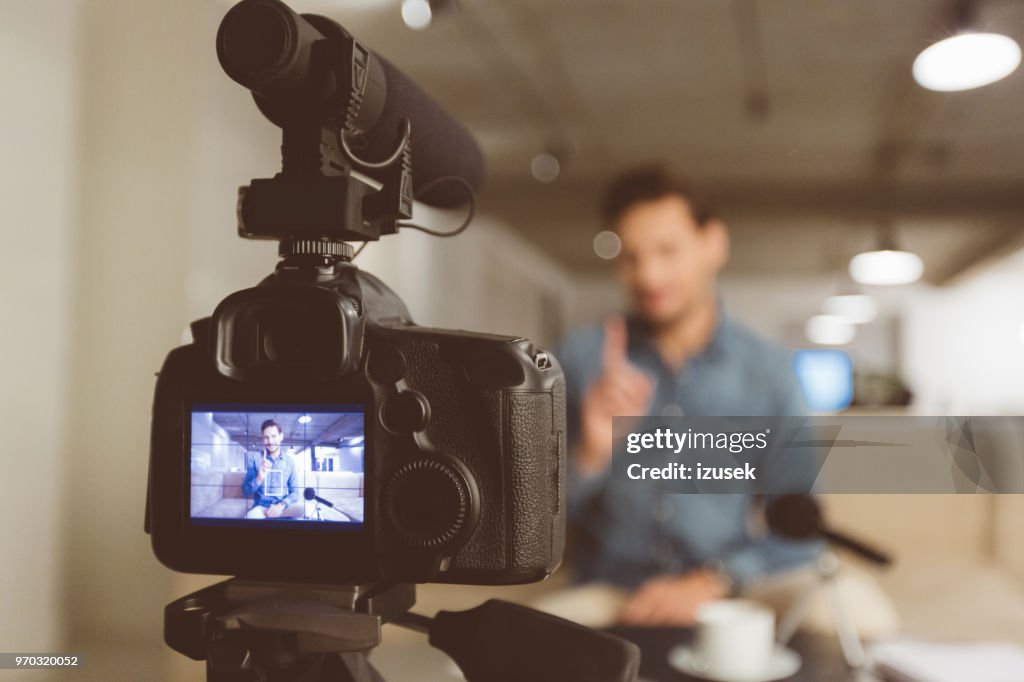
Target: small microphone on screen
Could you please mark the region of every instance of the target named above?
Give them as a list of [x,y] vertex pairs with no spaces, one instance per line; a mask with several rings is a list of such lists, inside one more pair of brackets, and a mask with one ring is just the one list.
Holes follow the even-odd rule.
[[304,496],[307,501],[312,501],[314,500],[328,507],[333,508],[334,504],[328,500],[317,495],[315,489],[311,487],[305,487]]

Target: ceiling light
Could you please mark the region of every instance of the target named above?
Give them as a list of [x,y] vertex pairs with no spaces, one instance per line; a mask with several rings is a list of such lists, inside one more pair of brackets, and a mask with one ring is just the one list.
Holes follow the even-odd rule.
[[558,159],[553,153],[546,152],[535,155],[531,162],[531,173],[536,180],[545,183],[550,183],[557,179],[560,173],[560,163]]
[[924,267],[921,258],[914,253],[900,249],[897,245],[894,230],[890,224],[883,222],[878,225],[876,244],[874,249],[854,256],[849,263],[849,274],[858,283],[872,285],[897,285],[908,284],[918,280],[923,273]]
[[823,304],[823,313],[839,316],[854,324],[862,324],[872,321],[877,316],[877,304],[872,296],[865,294],[841,294],[828,297]]
[[898,285],[907,284],[917,281],[923,273],[923,263],[920,257],[910,252],[895,250],[879,250],[858,254],[851,259],[849,270],[851,277],[859,283],[871,285]]
[[310,415],[306,414],[304,415],[303,415],[298,418],[298,422],[301,424],[307,424],[311,422],[312,421],[312,417]]
[[612,231],[607,230],[599,232],[594,238],[592,246],[596,255],[602,259],[609,260],[616,258],[619,254],[621,250],[621,241],[617,234]]
[[843,345],[851,342],[856,334],[856,327],[846,319],[837,315],[821,314],[810,317],[805,326],[805,332],[808,339],[813,343],[823,345]]
[[995,33],[965,32],[941,40],[924,49],[915,60],[913,66],[913,78],[922,86],[931,90],[944,92],[968,90],[993,83],[1011,74],[1021,62],[1021,48],[1011,37]]
[[401,8],[401,12],[402,18],[407,27],[414,30],[424,30],[430,26],[433,14],[431,6],[428,0],[403,0]]

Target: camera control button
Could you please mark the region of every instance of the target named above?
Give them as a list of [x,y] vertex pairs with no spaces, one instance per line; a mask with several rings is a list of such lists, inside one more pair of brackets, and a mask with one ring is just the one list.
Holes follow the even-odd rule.
[[410,433],[424,429],[429,421],[430,409],[427,399],[417,391],[407,390],[385,399],[381,411],[381,418],[385,427],[392,432],[402,434]]
[[462,533],[471,517],[472,497],[466,482],[458,470],[438,460],[423,457],[416,459],[402,466],[390,476],[382,491],[382,512],[386,524],[410,546],[421,548],[438,548],[448,545]]
[[373,381],[380,384],[392,384],[400,380],[404,377],[406,369],[406,359],[399,349],[390,344],[384,344],[371,350],[368,360],[368,373]]

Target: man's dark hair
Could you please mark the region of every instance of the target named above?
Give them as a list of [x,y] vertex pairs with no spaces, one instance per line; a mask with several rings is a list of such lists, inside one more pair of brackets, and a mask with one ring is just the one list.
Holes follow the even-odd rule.
[[631,169],[621,174],[610,183],[605,191],[602,204],[602,218],[607,226],[614,227],[621,216],[636,204],[643,202],[657,200],[667,196],[677,195],[686,201],[697,225],[702,227],[718,215],[713,199],[705,189],[695,184],[686,176],[661,163],[652,163]]
[[276,427],[279,433],[283,433],[283,430],[277,422],[272,419],[267,419],[262,423],[260,431],[261,433],[270,427]]

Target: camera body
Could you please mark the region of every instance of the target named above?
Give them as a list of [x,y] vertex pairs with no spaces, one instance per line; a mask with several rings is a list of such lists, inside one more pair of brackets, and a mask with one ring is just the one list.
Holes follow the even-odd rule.
[[[156,556],[168,567],[183,572],[227,574],[258,580],[360,583],[383,581],[501,584],[542,580],[559,565],[564,545],[565,505],[565,381],[554,357],[521,338],[413,326],[403,303],[384,283],[347,262],[316,256],[286,258],[261,285],[228,296],[210,317],[193,324],[193,343],[170,352],[160,372],[154,401],[147,522]],[[260,462],[279,462],[282,473],[272,479],[297,483],[288,491],[246,493],[260,487]],[[323,471],[337,452],[359,454],[352,472]],[[316,482],[346,478],[360,481],[332,498]],[[263,417],[269,414],[296,427],[273,425],[284,440],[276,460],[270,458],[275,430]],[[248,451],[259,444],[255,427],[238,427],[262,422],[263,458]],[[270,517],[274,502],[297,513],[287,518]],[[330,511],[343,522],[325,522],[321,513]],[[224,497],[206,505],[212,489]],[[305,486],[305,509],[296,491]]]
[[281,170],[271,178],[253,180],[238,192],[238,233],[245,238],[279,240],[282,259],[263,283],[225,297],[211,316],[192,324],[193,343],[170,352],[159,374],[154,404],[146,521],[157,558],[176,571],[233,575],[254,580],[360,584],[387,582],[523,583],[541,580],[556,568],[563,552],[565,517],[565,397],[563,376],[554,358],[521,338],[417,327],[399,297],[378,279],[354,267],[351,241],[368,242],[410,226],[414,198],[439,207],[453,207],[467,195],[442,191],[446,180],[468,190],[472,217],[473,189],[482,176],[482,157],[473,137],[406,77],[328,18],[297,14],[278,0],[242,0],[226,14],[217,35],[217,56],[228,76],[249,89],[260,111],[282,129]]

